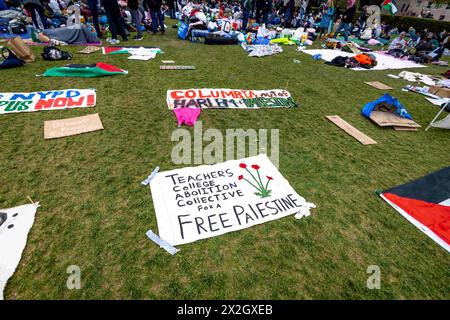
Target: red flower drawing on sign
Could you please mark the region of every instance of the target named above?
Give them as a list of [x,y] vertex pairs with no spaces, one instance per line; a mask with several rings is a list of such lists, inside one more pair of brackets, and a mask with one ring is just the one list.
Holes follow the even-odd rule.
[[254,193],[262,198],[269,197],[272,191],[272,190],[268,189],[269,182],[274,179],[273,178],[269,176],[265,176],[267,177],[267,181],[265,185],[263,183],[259,172],[260,166],[256,164],[254,164],[250,167],[256,170],[257,175],[257,179],[255,176],[247,167],[248,166],[244,163],[240,163],[239,166],[240,168],[244,169],[249,173],[253,180],[253,182],[245,178],[241,175],[238,176],[238,180],[244,180],[259,192]]

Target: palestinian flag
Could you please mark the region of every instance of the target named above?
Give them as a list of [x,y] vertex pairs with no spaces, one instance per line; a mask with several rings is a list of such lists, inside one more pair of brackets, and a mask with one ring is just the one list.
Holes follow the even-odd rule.
[[397,11],[397,7],[395,5],[392,0],[384,0],[383,4],[382,2],[382,7],[391,13],[391,15],[395,15]]
[[379,194],[383,199],[395,209],[405,218],[450,253],[450,167],[448,167],[408,183],[393,188],[385,191]]
[[43,76],[50,77],[87,77],[85,78],[93,77],[97,77],[114,75],[119,74],[128,74],[128,71],[118,68],[112,65],[101,62],[90,65],[76,64],[70,64],[63,67],[57,67],[46,70]]
[[141,48],[146,49],[153,50],[157,53],[162,53],[161,49],[157,47],[147,46],[143,47],[133,46],[120,47],[114,46],[105,46],[107,47],[102,47],[102,52],[104,55],[113,54],[118,54],[129,53],[131,49],[132,50],[140,49]]

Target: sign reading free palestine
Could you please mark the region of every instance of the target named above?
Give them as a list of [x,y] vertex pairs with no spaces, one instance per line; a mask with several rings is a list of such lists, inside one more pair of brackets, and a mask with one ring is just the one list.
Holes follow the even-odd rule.
[[0,114],[16,113],[21,112],[31,112],[43,110],[55,110],[73,108],[93,107],[96,103],[96,93],[95,89],[70,89],[68,90],[42,91],[27,93],[0,93]]
[[297,107],[297,105],[288,91],[279,89],[267,90],[252,90],[230,89],[190,89],[186,90],[167,90],[167,102],[169,110],[180,108],[214,108],[237,109],[242,109],[246,108],[250,109],[265,108],[288,108]]
[[190,167],[158,173],[150,184],[153,201],[157,218],[159,236],[173,246],[192,242],[203,239],[246,228],[297,213],[299,217],[309,215],[309,208],[315,208],[314,203],[309,203],[295,191],[271,162],[265,154],[238,160],[232,160],[213,165],[204,165],[196,167]]

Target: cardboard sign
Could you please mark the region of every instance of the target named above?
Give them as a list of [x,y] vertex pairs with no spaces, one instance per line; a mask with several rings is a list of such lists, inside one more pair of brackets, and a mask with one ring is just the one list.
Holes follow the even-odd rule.
[[376,144],[377,142],[366,135],[357,129],[355,128],[340,117],[336,115],[332,115],[334,116],[326,116],[327,119],[331,121],[348,134],[355,138],[357,140],[364,145],[367,145]]
[[0,114],[16,113],[21,112],[31,112],[43,110],[58,110],[72,108],[94,107],[96,103],[96,93],[95,89],[70,89],[68,90],[42,91],[27,93],[0,93]]
[[102,50],[100,47],[96,46],[88,46],[83,49],[79,51],[78,52],[78,53],[83,54],[89,54]]
[[418,128],[409,127],[405,127],[393,126],[394,130],[399,131],[418,131]]
[[169,110],[180,108],[211,108],[240,109],[247,108],[251,109],[264,108],[290,108],[298,106],[287,90],[278,89],[268,90],[252,90],[230,89],[190,89],[186,90],[167,90],[167,102]]
[[404,118],[400,116],[390,112],[376,111],[372,111],[370,115],[370,119],[380,126],[384,127],[385,126],[409,127],[416,128],[421,127],[420,125],[416,123],[412,120]]
[[194,66],[160,66],[160,70],[194,70],[197,68]]
[[65,119],[49,121],[45,121],[44,126],[44,139],[50,139],[76,135],[80,134],[104,129],[101,121],[98,114],[91,115]]
[[375,88],[382,90],[389,90],[393,89],[393,88],[382,83],[378,81],[374,81],[370,82],[364,82],[367,84]]
[[196,167],[190,167],[158,173],[150,182],[151,191],[158,224],[159,236],[173,246],[192,242],[203,239],[246,228],[297,213],[300,217],[309,215],[309,208],[315,208],[314,204],[308,202],[295,191],[271,162],[265,154],[238,160],[232,160],[213,165],[204,165]]
[[442,87],[433,85],[429,88],[428,92],[442,98],[450,98],[450,88]]

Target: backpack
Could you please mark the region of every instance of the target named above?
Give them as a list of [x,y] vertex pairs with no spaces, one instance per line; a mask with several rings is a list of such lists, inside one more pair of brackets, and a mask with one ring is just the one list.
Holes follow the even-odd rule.
[[72,58],[72,54],[68,52],[60,50],[54,46],[49,46],[44,48],[44,52],[41,54],[44,60],[56,61],[57,60],[71,60]]
[[179,28],[178,29],[178,38],[185,40],[187,38],[189,30],[189,25],[186,23],[182,22]]
[[[4,69],[22,66],[26,63],[25,62],[17,57],[12,51],[5,47],[3,47],[1,51],[2,51],[1,54],[4,60],[0,65],[0,69]],[[5,53],[9,53],[6,56]]]
[[325,62],[325,64],[341,67],[345,67],[346,63],[347,57],[341,56],[337,56],[334,58],[329,62]]

